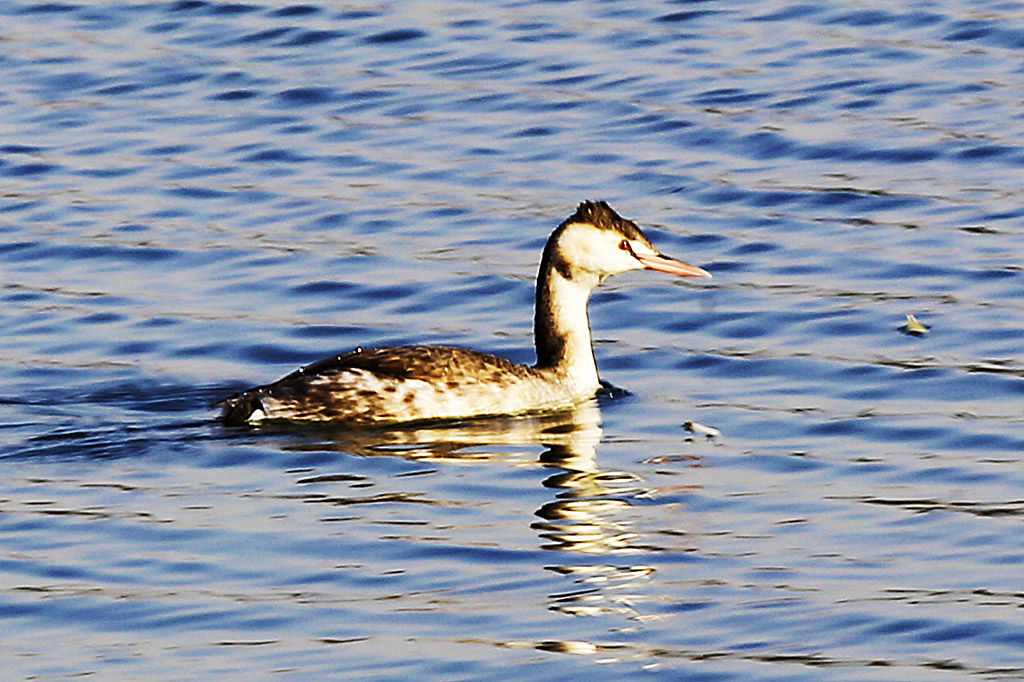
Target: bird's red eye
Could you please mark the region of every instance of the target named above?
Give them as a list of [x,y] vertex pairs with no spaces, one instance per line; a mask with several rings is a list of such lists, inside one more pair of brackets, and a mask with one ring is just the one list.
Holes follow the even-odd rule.
[[619,247],[620,249],[629,252],[633,251],[632,250],[629,244],[628,240],[624,239],[620,242]]

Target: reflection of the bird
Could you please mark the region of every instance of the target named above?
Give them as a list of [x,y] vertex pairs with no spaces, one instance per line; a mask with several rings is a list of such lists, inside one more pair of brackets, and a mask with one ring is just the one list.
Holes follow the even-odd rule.
[[[544,465],[557,471],[543,481],[545,486],[558,491],[556,499],[543,505],[535,514],[541,519],[532,525],[549,542],[542,546],[546,549],[588,555],[630,554],[644,550],[634,544],[637,534],[632,532],[627,521],[618,517],[630,507],[630,500],[646,492],[639,477],[628,472],[600,470],[593,452],[587,452],[578,444],[550,445],[540,458]],[[647,578],[655,570],[648,566],[575,563],[547,566],[548,570],[572,577],[577,587],[569,591],[552,594],[549,609],[574,616],[616,614],[635,619],[642,618],[633,605],[644,597],[627,592],[632,585]]]
[[532,524],[544,537],[552,542],[543,548],[594,554],[631,551],[630,542],[635,536],[624,522],[614,520],[615,514],[630,507],[628,498],[644,490],[638,486],[639,480],[633,475],[619,472],[585,471],[570,471],[550,476],[545,482],[546,486],[562,490],[554,500],[542,506],[536,513],[542,520]]
[[558,471],[544,481],[544,486],[559,491],[554,500],[542,506],[536,513],[542,520],[532,524],[544,538],[552,541],[543,548],[592,554],[631,551],[630,542],[635,536],[624,522],[613,520],[616,513],[629,507],[629,499],[644,491],[639,478],[631,473],[601,470],[597,464],[595,439],[557,443],[547,443],[548,448],[540,457],[541,464]]
[[[552,471],[542,485],[557,492],[554,499],[538,508],[533,527],[545,541],[542,548],[583,557],[635,554],[652,550],[635,542],[637,537],[622,514],[631,508],[631,501],[650,493],[639,477],[631,473],[598,468],[596,453],[603,435],[597,401],[593,401],[559,413],[358,431],[344,430],[324,432],[325,439],[332,447],[363,456],[390,455],[419,461],[460,463],[536,457],[536,446],[545,447],[538,461]],[[575,616],[615,614],[639,621],[647,620],[635,607],[647,597],[631,591],[656,570],[647,565],[615,565],[606,561],[590,563],[593,559],[547,566],[548,570],[572,578],[575,588],[550,595],[551,610]],[[297,447],[322,448],[326,443],[322,440]]]
[[421,461],[442,462],[464,462],[502,460],[526,452],[531,459],[535,456],[535,446],[542,446],[558,450],[581,467],[593,468],[596,448],[601,439],[600,412],[596,401],[590,401],[574,408],[552,413],[448,422],[427,423],[400,427],[359,430],[347,429],[323,429],[318,432],[324,439],[313,442],[308,441],[294,449],[320,449],[329,444],[332,448],[363,456],[388,455]]

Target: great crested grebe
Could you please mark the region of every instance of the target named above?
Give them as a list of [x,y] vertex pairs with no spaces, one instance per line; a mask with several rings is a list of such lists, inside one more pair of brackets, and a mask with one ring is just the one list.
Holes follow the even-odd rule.
[[534,332],[538,363],[527,367],[496,356],[458,347],[415,345],[356,350],[328,358],[302,368],[274,382],[213,403],[223,408],[223,422],[233,425],[271,420],[334,422],[364,425],[516,414],[567,408],[593,397],[601,385],[592,348],[587,306],[592,290],[609,276],[643,268],[686,277],[711,277],[706,270],[660,255],[636,224],[619,216],[607,203],[586,201],[550,235],[543,252],[537,280]]

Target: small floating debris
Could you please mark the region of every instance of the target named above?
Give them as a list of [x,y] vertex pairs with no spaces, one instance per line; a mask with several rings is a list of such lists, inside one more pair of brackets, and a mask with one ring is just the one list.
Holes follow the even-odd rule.
[[643,464],[657,464],[679,462],[688,462],[699,463],[703,461],[701,457],[694,455],[668,455],[653,457],[643,460]]
[[688,421],[683,424],[684,429],[690,432],[703,435],[708,439],[713,439],[721,436],[721,433],[718,429],[704,425],[694,421]]
[[907,314],[906,319],[906,323],[901,327],[901,331],[910,335],[920,336],[929,332],[930,328],[919,322],[913,314]]

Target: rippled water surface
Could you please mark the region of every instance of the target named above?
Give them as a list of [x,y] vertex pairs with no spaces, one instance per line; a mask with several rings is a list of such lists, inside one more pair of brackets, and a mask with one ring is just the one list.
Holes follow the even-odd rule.
[[[8,680],[567,680],[1011,680],[1024,674],[1024,2],[716,2],[72,3],[8,1],[0,7],[0,657]],[[642,225],[660,248],[715,273],[705,284],[639,272],[607,282],[590,303],[602,376],[630,392],[563,415],[374,432],[290,428],[230,429],[216,424],[208,402],[341,349],[389,343],[454,342],[530,363],[533,277],[546,234],[584,198],[604,199]],[[931,328],[917,337],[900,331],[909,313]],[[683,428],[690,421],[720,430],[716,438]]]

